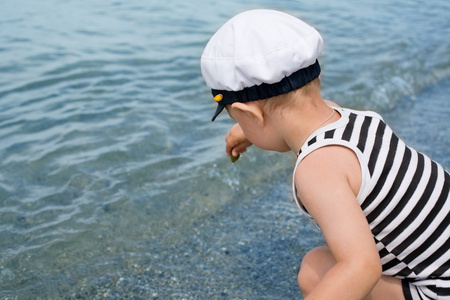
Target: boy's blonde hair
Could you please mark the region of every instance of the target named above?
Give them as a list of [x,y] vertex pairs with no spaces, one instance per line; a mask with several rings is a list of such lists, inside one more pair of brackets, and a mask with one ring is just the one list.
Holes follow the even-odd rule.
[[273,112],[279,109],[281,114],[285,109],[291,107],[292,102],[298,101],[298,99],[309,99],[315,94],[320,92],[320,87],[321,83],[320,81],[320,77],[317,78],[298,89],[291,91],[288,93],[276,96],[269,98],[256,101],[263,110],[267,112]]

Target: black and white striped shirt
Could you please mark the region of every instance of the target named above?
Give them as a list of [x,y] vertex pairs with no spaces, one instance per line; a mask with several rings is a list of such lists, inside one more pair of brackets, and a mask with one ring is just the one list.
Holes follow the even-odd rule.
[[[340,108],[335,109],[342,115],[339,120],[320,129],[310,136],[299,152],[296,166],[310,153],[318,148],[330,145],[341,145],[349,148],[357,155],[362,171],[362,183],[357,199],[367,219],[374,237],[383,267],[383,274],[401,278],[419,279],[424,278],[450,278],[450,175],[442,167],[425,155],[405,145],[384,122],[380,116],[373,112],[364,112]],[[302,206],[294,187],[294,196],[299,207],[306,212]]]

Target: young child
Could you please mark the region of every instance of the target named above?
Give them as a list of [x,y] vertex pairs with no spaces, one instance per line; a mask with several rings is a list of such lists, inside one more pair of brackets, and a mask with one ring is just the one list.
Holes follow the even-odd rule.
[[327,245],[311,250],[303,259],[298,277],[299,288],[306,299],[450,299],[450,176],[441,166],[424,155],[405,145],[392,131],[378,114],[341,108],[333,102],[322,99],[320,92],[320,67],[317,59],[322,49],[322,38],[316,30],[293,16],[272,10],[252,10],[237,15],[220,28],[206,46],[201,59],[202,74],[218,105],[213,121],[225,107],[231,117],[237,121],[226,137],[226,153],[236,156],[252,144],[263,149],[282,152],[293,150],[298,156],[293,178],[294,197],[300,209],[314,219],[324,234]]

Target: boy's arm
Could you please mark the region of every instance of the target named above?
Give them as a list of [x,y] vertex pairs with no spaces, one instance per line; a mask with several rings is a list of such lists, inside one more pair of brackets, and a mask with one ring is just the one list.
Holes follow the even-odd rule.
[[241,128],[239,124],[235,124],[230,130],[227,135],[225,139],[226,143],[226,151],[228,155],[230,155],[237,156],[237,155],[246,151],[248,147],[252,145],[252,144],[246,137]]
[[359,164],[355,154],[349,149],[338,146],[329,146],[317,150],[308,155],[298,166],[295,175],[295,183],[302,203],[321,229],[328,245],[337,262],[335,266],[328,272],[307,299],[362,299],[369,294],[381,276],[381,264],[378,252],[371,232],[366,219],[356,199],[356,195],[360,187],[361,173]]

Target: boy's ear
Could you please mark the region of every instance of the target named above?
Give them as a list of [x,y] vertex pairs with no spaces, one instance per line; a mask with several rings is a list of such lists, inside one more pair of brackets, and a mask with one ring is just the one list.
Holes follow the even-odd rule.
[[250,117],[251,118],[255,120],[260,126],[264,124],[264,116],[263,112],[260,107],[256,104],[252,102],[244,103],[238,102],[236,102],[231,105],[231,109],[235,109],[239,110]]

